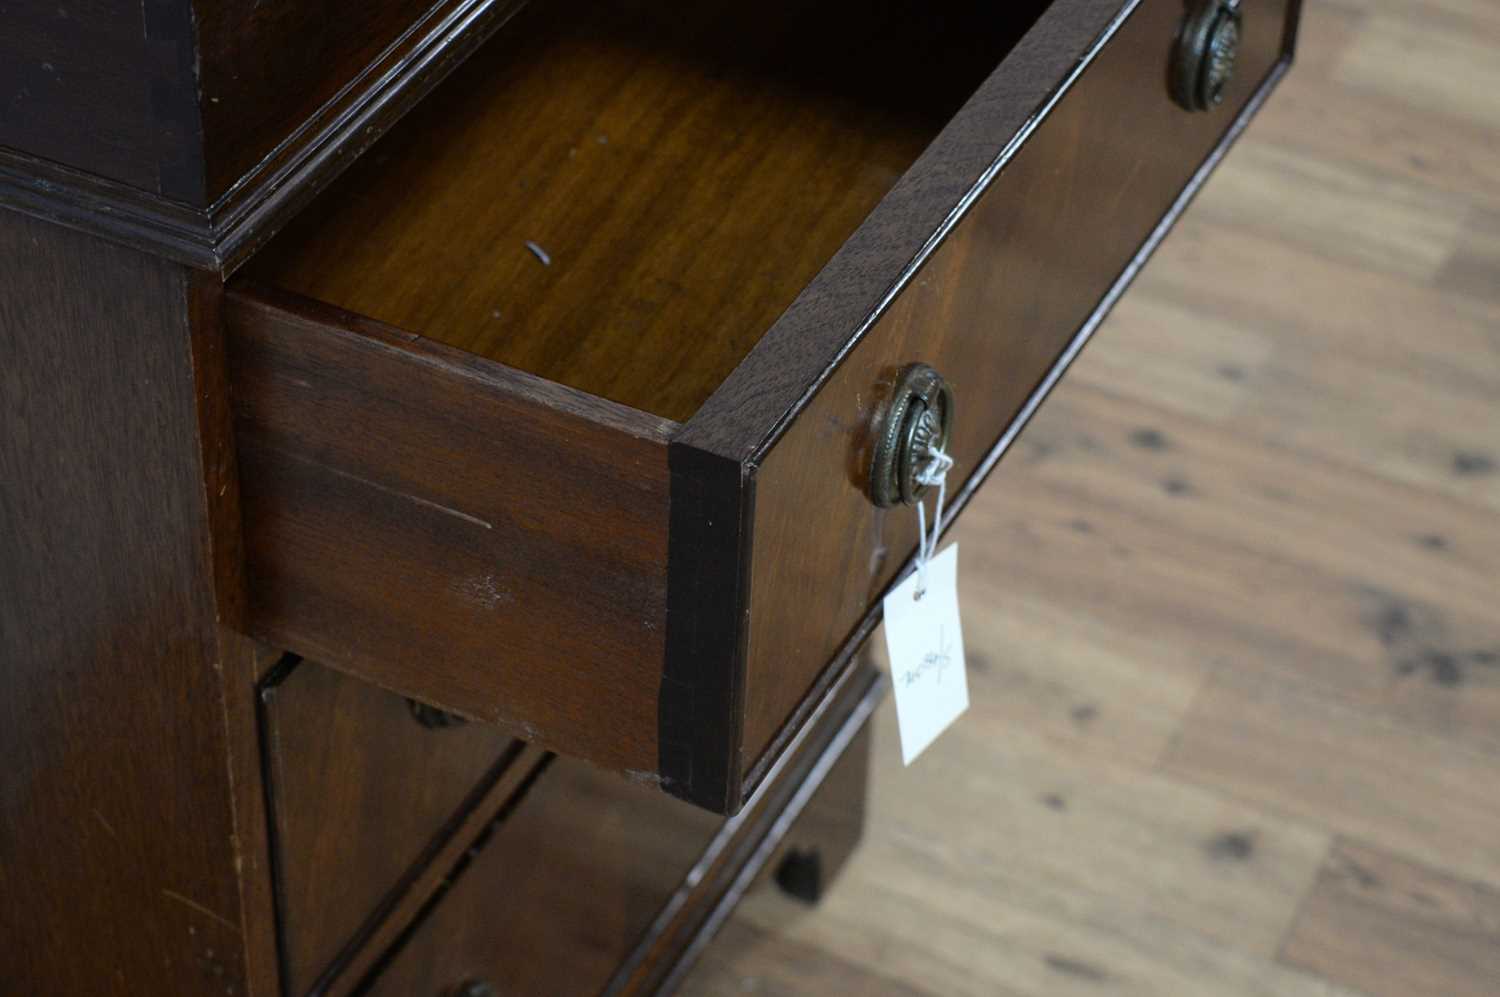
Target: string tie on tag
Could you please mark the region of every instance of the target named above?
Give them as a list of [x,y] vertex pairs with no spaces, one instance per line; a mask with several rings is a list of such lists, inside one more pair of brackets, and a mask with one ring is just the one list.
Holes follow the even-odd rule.
[[923,448],[921,455],[923,463],[916,476],[916,481],[923,486],[937,486],[937,496],[930,536],[927,526],[924,500],[918,500],[917,507],[919,526],[919,546],[916,557],[917,584],[914,593],[914,599],[921,599],[926,591],[926,570],[928,563],[935,554],[941,531],[946,493],[946,477],[955,460],[943,450],[929,445]]

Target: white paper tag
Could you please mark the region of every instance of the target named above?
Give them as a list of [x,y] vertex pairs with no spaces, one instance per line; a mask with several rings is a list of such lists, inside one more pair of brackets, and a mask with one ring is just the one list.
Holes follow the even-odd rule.
[[957,595],[957,544],[953,543],[930,560],[925,569],[925,591],[917,598],[919,572],[914,572],[884,597],[884,622],[904,763],[908,765],[968,708],[966,671]]

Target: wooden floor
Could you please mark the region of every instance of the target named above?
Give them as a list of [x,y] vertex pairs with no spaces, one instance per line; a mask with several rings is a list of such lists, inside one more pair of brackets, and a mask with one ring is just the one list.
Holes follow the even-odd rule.
[[890,704],[880,714],[867,841],[819,909],[759,892],[734,919],[684,988],[688,995],[1213,995],[1427,997],[1500,994],[1500,0],[1309,0],[1298,65],[958,527],[972,710],[911,769],[902,769]]

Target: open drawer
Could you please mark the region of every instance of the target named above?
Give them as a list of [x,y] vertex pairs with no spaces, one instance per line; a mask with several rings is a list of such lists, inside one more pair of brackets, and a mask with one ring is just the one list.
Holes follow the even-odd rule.
[[[648,3],[643,0],[537,0],[367,154],[232,281],[224,304],[241,471],[252,628],[264,639],[447,710],[496,723],[554,750],[598,762],[716,811],[734,812],[840,678],[916,544],[917,518],[900,487],[916,414],[951,416],[950,515],[956,513],[1066,366],[1285,65],[1295,13],[1293,1],[1065,0],[1018,2]],[[919,363],[945,378],[948,396],[896,386]],[[1219,59],[1196,46],[1211,36]]]

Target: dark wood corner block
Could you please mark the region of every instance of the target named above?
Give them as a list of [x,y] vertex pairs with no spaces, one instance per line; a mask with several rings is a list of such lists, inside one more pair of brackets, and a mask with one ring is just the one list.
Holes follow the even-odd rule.
[[[433,94],[431,112],[398,125],[229,284],[224,310],[243,483],[251,629],[258,637],[569,755],[580,756],[718,812],[735,812],[834,693],[916,543],[916,515],[903,498],[900,407],[918,363],[937,372],[920,406],[951,431],[950,514],[956,514],[1061,374],[1286,66],[1296,11],[1290,0],[1187,5],[1177,0],[1058,0],[1005,5],[960,2],[938,15],[907,4],[756,5],[710,4],[668,11],[637,2],[558,2],[530,6]],[[1185,43],[1185,13],[1206,18],[1198,50]]]

